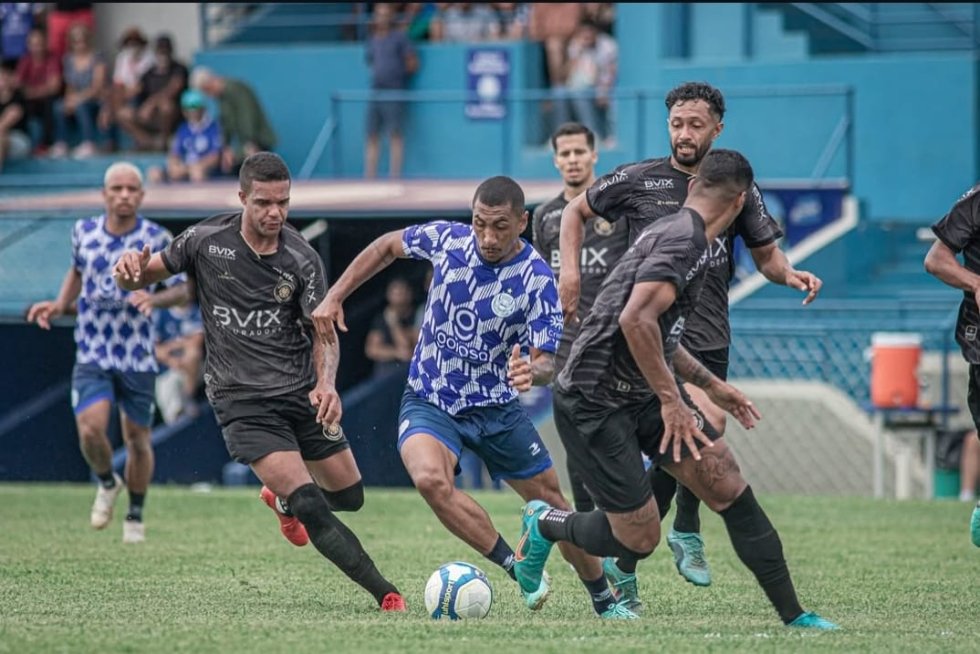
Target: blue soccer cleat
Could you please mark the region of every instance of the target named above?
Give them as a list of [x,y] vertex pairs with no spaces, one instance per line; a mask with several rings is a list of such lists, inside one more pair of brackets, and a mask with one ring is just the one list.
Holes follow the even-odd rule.
[[974,509],[972,514],[970,528],[972,542],[976,547],[980,547],[980,502]]
[[626,573],[619,569],[614,559],[606,556],[602,561],[602,568],[607,581],[610,585],[614,598],[632,613],[637,614],[642,610],[642,603],[638,595],[638,585],[635,573]]
[[839,626],[827,620],[812,612],[805,612],[786,625],[789,627],[810,629],[825,630],[839,630]]
[[599,616],[603,619],[614,620],[630,620],[640,618],[637,614],[628,608],[625,601],[620,601],[612,605]]
[[540,610],[550,595],[550,577],[545,570],[542,574],[541,583],[536,591],[532,593],[526,593],[521,588],[521,593],[526,605],[530,610],[535,611]]
[[711,581],[710,571],[704,555],[704,544],[700,533],[677,532],[672,528],[667,537],[667,542],[673,553],[677,570],[686,580],[695,585],[705,587],[710,585]]
[[538,500],[532,500],[525,505],[522,510],[522,527],[520,539],[515,550],[513,570],[523,593],[530,595],[538,591],[542,584],[544,567],[554,543],[541,535],[538,525],[538,520],[540,516],[552,508],[545,502]]

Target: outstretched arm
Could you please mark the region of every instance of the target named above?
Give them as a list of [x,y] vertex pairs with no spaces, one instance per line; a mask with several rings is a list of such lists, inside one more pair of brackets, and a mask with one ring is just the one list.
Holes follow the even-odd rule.
[[151,255],[149,245],[145,245],[142,251],[132,250],[125,252],[113,268],[113,275],[119,287],[129,291],[141,289],[160,282],[172,276],[171,272],[167,269],[159,252]]
[[736,418],[742,426],[748,429],[753,427],[756,420],[761,419],[761,415],[748,398],[733,386],[722,380],[712,373],[686,350],[683,346],[679,345],[674,355],[673,360],[674,369],[679,376],[687,382],[704,390],[712,402],[726,411]]
[[774,242],[763,246],[750,249],[756,267],[770,282],[798,289],[808,293],[803,301],[804,305],[811,303],[816,297],[822,286],[822,281],[815,275],[809,272],[794,269],[783,251]]
[[335,326],[346,333],[342,305],[349,295],[366,281],[388,266],[397,258],[407,258],[402,242],[404,230],[396,230],[387,233],[376,239],[355,258],[336,282],[331,286],[323,300],[312,313],[312,320],[317,333],[331,345],[336,341]]
[[317,378],[317,384],[309,394],[309,398],[312,406],[317,409],[317,421],[326,426],[339,424],[342,413],[341,401],[336,389],[335,383],[339,360],[339,347],[336,341],[328,344],[324,339],[313,338],[313,360]]

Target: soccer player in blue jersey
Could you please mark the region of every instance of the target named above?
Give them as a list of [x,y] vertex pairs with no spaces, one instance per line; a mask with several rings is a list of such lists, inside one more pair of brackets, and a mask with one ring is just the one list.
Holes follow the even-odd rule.
[[[113,402],[118,406],[123,439],[127,450],[125,481],[131,501],[123,528],[123,542],[136,543],[144,541],[143,506],[155,463],[149,433],[153,415],[154,384],[158,368],[154,353],[155,337],[152,318],[144,314],[112,278],[112,265],[126,249],[160,251],[173,239],[167,229],[138,215],[144,193],[142,176],[138,168],[127,162],[116,162],[104,174],[105,213],[77,221],[72,231],[72,261],[56,299],[33,304],[28,311],[27,320],[49,330],[52,320],[71,311],[77,299],[77,319],[75,327],[76,359],[72,375],[71,396],[82,454],[100,483],[90,516],[91,527],[103,530],[111,521],[114,505],[125,483],[112,469],[112,447],[107,434]],[[150,304],[158,307],[169,306],[187,301],[183,276],[151,288]]]
[[[336,328],[346,332],[342,304],[353,291],[398,258],[428,259],[434,266],[420,337],[411,360],[407,387],[403,396],[398,428],[398,450],[414,485],[443,524],[455,535],[514,577],[515,554],[479,503],[454,485],[462,446],[467,446],[483,459],[493,479],[504,479],[525,500],[547,498],[569,509],[548,451],[517,397],[520,392],[551,382],[563,321],[554,277],[547,263],[521,236],[529,221],[523,191],[515,181],[503,176],[486,179],[476,190],[472,206],[472,225],[439,220],[389,232],[378,238],[355,258],[312,314],[315,328],[330,344],[336,340]],[[562,544],[562,554],[574,566],[591,597],[595,612],[605,618],[636,618],[635,614],[613,600],[599,561],[572,544]],[[551,588],[544,577],[535,589],[522,590],[527,606],[539,610]]]

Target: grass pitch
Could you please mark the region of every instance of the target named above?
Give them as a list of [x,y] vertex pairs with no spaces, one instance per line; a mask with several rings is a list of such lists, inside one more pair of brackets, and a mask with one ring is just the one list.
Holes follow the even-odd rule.
[[[169,652],[290,652],[494,652],[703,652],[708,651],[975,652],[980,646],[980,551],[968,542],[969,505],[951,501],[929,502],[773,496],[759,498],[779,531],[803,606],[841,624],[844,631],[833,633],[802,632],[783,627],[752,576],[735,557],[720,519],[703,508],[702,519],[714,584],[708,589],[693,588],[678,576],[665,543],[640,566],[640,591],[647,607],[642,620],[609,624],[594,617],[583,588],[556,550],[547,566],[554,579],[553,595],[541,612],[532,614],[523,607],[516,586],[504,573],[451,536],[413,490],[370,490],[360,513],[343,515],[382,570],[407,595],[409,614],[378,614],[372,598],[309,547],[294,548],[280,536],[276,519],[258,498],[258,488],[193,491],[185,487],[152,487],[146,507],[147,543],[123,546],[120,528],[127,498],[122,497],[111,527],[97,533],[87,525],[93,485],[0,485],[0,652]],[[426,616],[422,596],[425,580],[438,565],[449,560],[468,560],[486,570],[496,591],[493,609],[486,620],[454,623],[433,621]],[[518,541],[520,499],[509,490],[475,493],[509,542]]]

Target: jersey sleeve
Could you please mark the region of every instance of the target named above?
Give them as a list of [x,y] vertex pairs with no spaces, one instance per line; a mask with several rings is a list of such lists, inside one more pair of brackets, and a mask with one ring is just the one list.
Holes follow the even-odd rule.
[[189,227],[176,237],[160,252],[163,262],[168,271],[175,275],[184,272],[194,275],[194,263],[200,243],[200,236],[198,230],[194,227]]
[[586,201],[593,212],[612,222],[616,221],[630,214],[633,208],[631,203],[633,182],[635,182],[636,173],[633,166],[623,166],[596,180],[592,186],[586,191]]
[[745,203],[741,212],[736,218],[733,224],[734,232],[741,237],[748,248],[758,248],[774,242],[783,236],[783,232],[768,211],[759,187],[754,183],[747,194]]
[[444,241],[450,234],[454,224],[448,221],[431,221],[431,222],[410,226],[403,231],[402,243],[405,254],[409,257],[417,259],[423,259],[431,261],[444,250],[443,245]]
[[[171,231],[162,228],[153,238],[150,245],[152,253],[163,252],[173,241],[173,237]],[[176,286],[187,281],[187,275],[182,272],[174,275],[162,281],[159,287],[168,288]]]
[[965,193],[953,206],[947,214],[932,226],[933,233],[948,247],[955,253],[961,252],[972,239],[980,235],[980,215],[978,215],[978,203],[980,203],[980,183]]
[[563,315],[553,274],[542,261],[540,268],[535,268],[534,281],[534,289],[530,294],[530,303],[529,312],[527,317],[530,342],[533,347],[553,354],[557,352],[563,329]]
[[311,255],[304,267],[302,292],[300,296],[300,302],[302,314],[302,321],[306,327],[312,328],[312,313],[324,298],[326,293],[325,270],[323,263],[319,256],[311,248]]
[[700,248],[690,238],[679,235],[661,235],[637,270],[635,279],[636,283],[657,281],[668,282],[676,287],[678,295],[682,292],[689,280],[690,274],[695,268],[700,257],[706,253],[704,247]]

